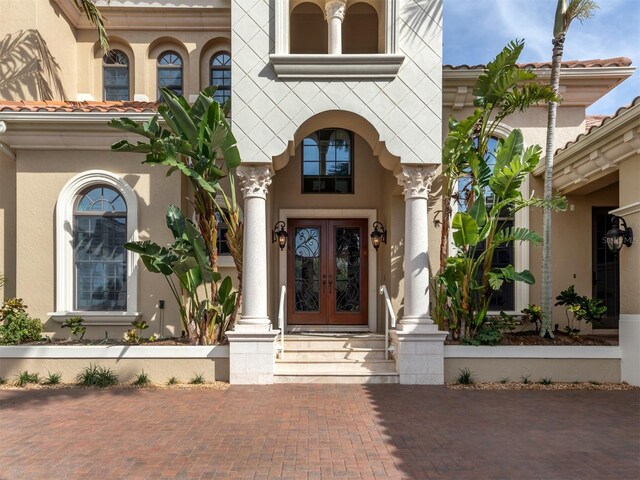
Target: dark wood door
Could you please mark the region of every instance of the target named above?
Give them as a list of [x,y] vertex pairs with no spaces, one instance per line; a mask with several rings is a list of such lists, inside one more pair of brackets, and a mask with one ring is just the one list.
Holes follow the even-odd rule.
[[288,323],[292,325],[366,325],[368,321],[367,311],[368,295],[368,259],[367,224],[365,219],[344,219],[334,220],[312,219],[289,219],[288,224],[289,231],[288,256]]
[[594,207],[592,213],[592,273],[593,287],[592,296],[603,301],[608,310],[600,323],[594,323],[593,328],[618,329],[620,303],[619,284],[619,258],[618,253],[611,252],[608,248],[604,239],[606,233],[613,225],[611,221],[612,217],[608,212],[616,208],[612,207]]

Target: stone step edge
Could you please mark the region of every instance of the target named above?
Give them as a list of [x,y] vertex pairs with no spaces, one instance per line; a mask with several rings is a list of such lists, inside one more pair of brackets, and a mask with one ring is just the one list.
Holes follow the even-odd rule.
[[274,377],[281,376],[305,376],[312,377],[316,376],[329,377],[333,376],[338,377],[348,377],[355,376],[353,377],[372,376],[399,376],[399,373],[395,372],[365,372],[355,371],[353,372],[323,372],[319,373],[299,372],[274,372]]
[[347,364],[379,363],[385,363],[394,364],[397,362],[392,359],[350,359],[328,360],[294,360],[292,361],[284,359],[276,359],[276,363],[281,364],[325,364],[330,364],[337,363],[342,365]]

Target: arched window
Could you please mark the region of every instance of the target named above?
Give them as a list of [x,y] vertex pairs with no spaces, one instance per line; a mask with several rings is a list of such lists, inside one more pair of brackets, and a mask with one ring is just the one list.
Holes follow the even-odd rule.
[[119,192],[106,185],[90,186],[78,196],[74,210],[74,223],[73,228],[74,238],[75,310],[126,311],[127,289],[127,258],[124,245],[127,241],[127,205]]
[[379,26],[378,25],[378,15],[374,7],[366,3],[360,2],[354,4],[350,4],[346,12],[342,27],[342,53],[347,54],[366,54],[379,53],[380,47],[378,37]]
[[119,50],[112,50],[103,56],[103,97],[105,101],[127,101],[130,99],[129,86],[129,60],[125,53]]
[[346,130],[340,129],[324,129],[311,134],[302,141],[302,173],[303,193],[354,193],[353,174],[353,133]]
[[51,317],[61,319],[76,314],[81,314],[88,324],[109,325],[126,325],[139,316],[137,312],[137,255],[123,248],[125,243],[137,240],[137,197],[130,185],[117,175],[101,170],[90,170],[75,176],[61,190],[56,206],[56,311]]
[[229,53],[225,52],[219,52],[212,57],[210,63],[210,85],[218,87],[214,97],[214,98],[218,103],[223,104],[229,100],[231,95],[231,57]]
[[295,54],[328,54],[328,27],[322,8],[316,4],[311,2],[305,2],[298,5],[292,10],[290,18],[290,53]]
[[158,75],[157,76],[157,80],[158,88],[157,97],[161,102],[162,98],[160,88],[164,87],[170,89],[177,95],[183,95],[183,62],[181,56],[177,53],[173,51],[165,51],[158,57],[157,66]]

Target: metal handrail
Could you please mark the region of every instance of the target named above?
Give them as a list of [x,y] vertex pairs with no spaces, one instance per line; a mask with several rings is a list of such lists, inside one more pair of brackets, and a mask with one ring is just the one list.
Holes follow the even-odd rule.
[[284,344],[285,326],[284,322],[285,318],[285,306],[286,290],[286,286],[282,285],[281,287],[279,304],[278,319],[278,327],[280,330],[280,337],[279,358],[283,358],[284,354]]
[[393,310],[392,304],[385,284],[379,287],[379,294],[384,295],[385,303],[385,359],[388,359],[389,349],[389,318],[391,318],[391,328],[396,328],[396,316]]

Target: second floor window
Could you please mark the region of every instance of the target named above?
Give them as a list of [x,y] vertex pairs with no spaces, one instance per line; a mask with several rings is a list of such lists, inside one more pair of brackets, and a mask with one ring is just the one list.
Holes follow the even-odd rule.
[[116,50],[112,50],[103,56],[103,97],[105,101],[127,101],[130,99],[129,88],[129,61],[127,56],[122,51]]
[[229,53],[225,52],[216,53],[211,59],[210,64],[210,85],[218,87],[214,95],[214,99],[220,104],[224,104],[230,99],[231,93],[231,57]]
[[157,79],[158,87],[157,97],[161,102],[162,98],[160,88],[167,88],[171,90],[177,95],[183,95],[183,62],[181,56],[177,53],[173,51],[166,51],[158,57],[157,67],[158,75]]
[[353,170],[353,134],[347,130],[339,129],[322,129],[304,138],[302,146],[302,193],[354,193]]

